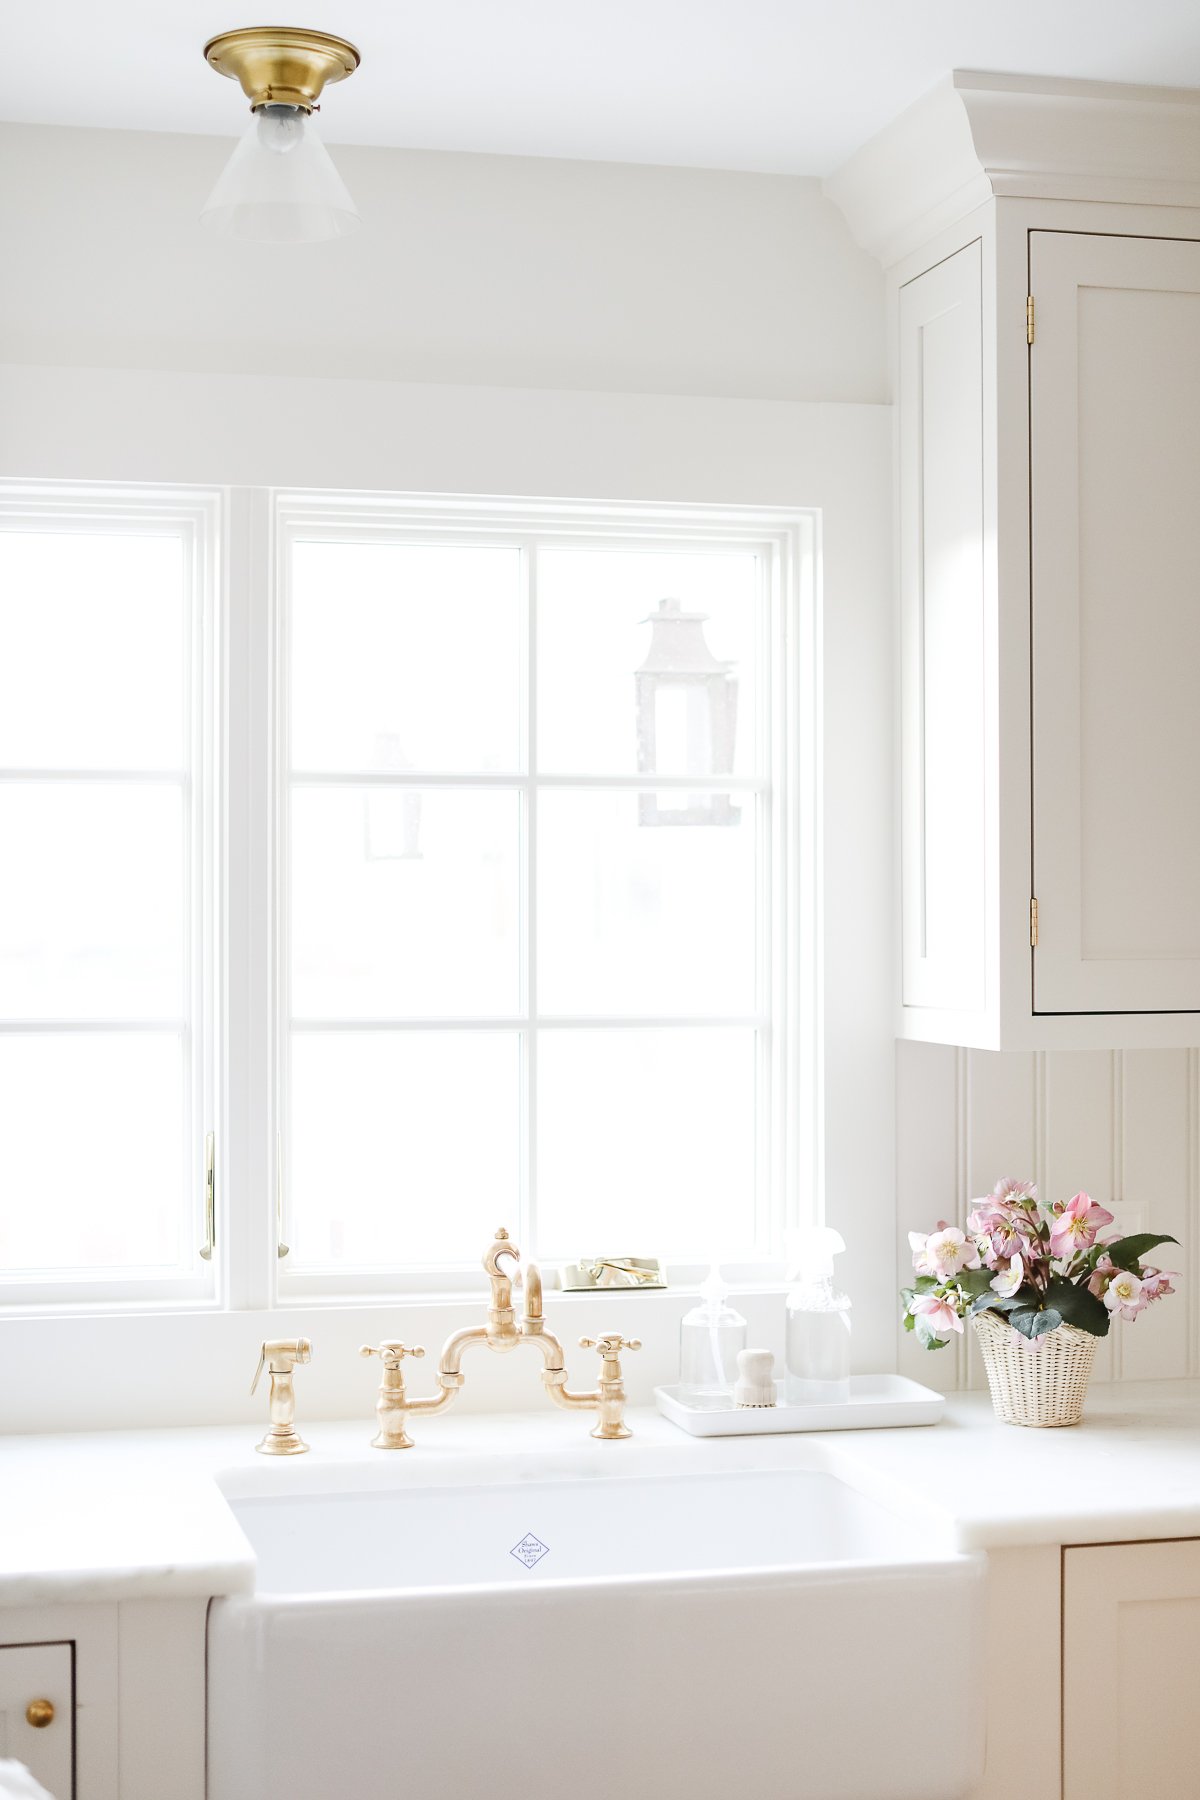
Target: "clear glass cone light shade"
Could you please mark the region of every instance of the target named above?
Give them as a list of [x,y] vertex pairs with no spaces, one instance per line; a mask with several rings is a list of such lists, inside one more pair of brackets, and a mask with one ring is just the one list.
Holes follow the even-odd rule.
[[319,241],[349,234],[361,224],[357,210],[308,114],[296,106],[264,106],[255,111],[250,125],[221,174],[200,216],[203,224],[233,237],[274,243]]

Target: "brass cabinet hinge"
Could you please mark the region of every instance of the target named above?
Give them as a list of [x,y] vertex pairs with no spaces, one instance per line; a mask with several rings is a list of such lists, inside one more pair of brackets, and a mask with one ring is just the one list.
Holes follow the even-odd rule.
[[1030,946],[1035,949],[1038,945],[1039,931],[1038,900],[1034,896],[1030,901],[1029,926]]
[[1035,301],[1033,295],[1028,295],[1026,303],[1026,326],[1027,344],[1033,345],[1035,341]]

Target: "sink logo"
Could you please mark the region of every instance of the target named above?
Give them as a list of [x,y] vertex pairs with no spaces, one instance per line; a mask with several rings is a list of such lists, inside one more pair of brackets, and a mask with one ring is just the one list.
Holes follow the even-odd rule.
[[528,1569],[532,1569],[548,1552],[549,1548],[530,1532],[516,1545],[511,1549],[510,1554],[523,1564]]

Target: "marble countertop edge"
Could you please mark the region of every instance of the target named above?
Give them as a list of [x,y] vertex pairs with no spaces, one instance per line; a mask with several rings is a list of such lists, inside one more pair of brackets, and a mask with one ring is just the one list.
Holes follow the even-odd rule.
[[996,1421],[985,1394],[953,1395],[941,1425],[901,1429],[693,1440],[649,1408],[630,1413],[636,1436],[624,1444],[596,1444],[570,1414],[467,1414],[423,1422],[417,1448],[394,1457],[371,1451],[362,1421],[306,1424],[313,1455],[289,1460],[258,1457],[245,1426],[0,1438],[0,1607],[157,1598],[197,1598],[254,1591],[256,1560],[226,1497],[344,1489],[398,1491],[470,1481],[513,1481],[604,1477],[620,1458],[628,1472],[650,1476],[760,1468],[826,1469],[886,1507],[930,1522],[949,1547],[965,1552],[1200,1537],[1200,1379],[1094,1389],[1083,1425],[1064,1431],[1021,1430]]

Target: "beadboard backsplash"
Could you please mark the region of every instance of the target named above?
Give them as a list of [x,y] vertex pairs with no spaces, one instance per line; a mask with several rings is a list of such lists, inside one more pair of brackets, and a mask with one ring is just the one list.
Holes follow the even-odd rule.
[[[1116,1326],[1100,1349],[1094,1379],[1127,1381],[1200,1374],[1200,1050],[995,1053],[903,1042],[897,1044],[897,1267],[901,1282],[912,1277],[907,1231],[930,1229],[939,1217],[963,1224],[971,1199],[988,1193],[999,1176],[1033,1177],[1045,1195],[1067,1198],[1082,1188],[1111,1210],[1121,1231],[1171,1232],[1181,1247],[1164,1246],[1163,1262],[1183,1275],[1177,1293],[1132,1322]],[[945,1390],[986,1385],[970,1326],[962,1339],[943,1352],[925,1353],[903,1332],[899,1367],[906,1374]]]

